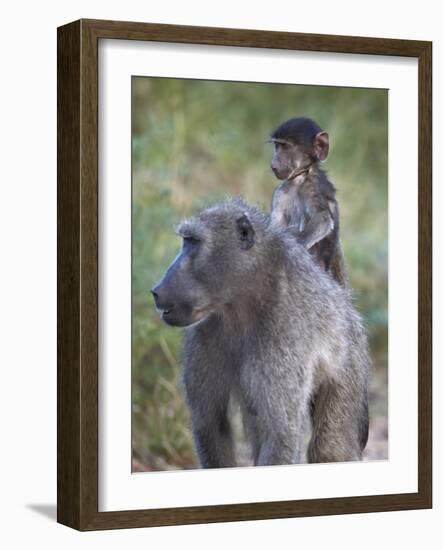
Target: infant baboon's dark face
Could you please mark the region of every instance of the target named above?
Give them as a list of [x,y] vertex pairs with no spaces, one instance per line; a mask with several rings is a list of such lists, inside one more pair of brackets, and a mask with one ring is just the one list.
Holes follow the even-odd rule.
[[183,223],[177,231],[182,240],[182,246],[180,252],[169,267],[160,281],[152,290],[156,309],[166,323],[173,326],[185,327],[201,321],[224,306],[235,301],[244,289],[254,255],[255,233],[247,214],[236,208],[227,208],[222,205],[205,210],[197,217]]
[[292,172],[309,164],[310,162],[310,157],[307,151],[302,146],[293,144],[289,141],[277,140],[273,142],[274,144],[274,152],[271,164],[271,168],[277,179],[282,180],[288,179]]
[[274,144],[274,153],[271,165],[272,170],[277,178],[281,180],[291,179],[296,171],[310,166],[312,162],[322,161],[327,158],[329,150],[329,136],[311,119],[304,117],[297,117],[287,120],[272,132],[270,141]]

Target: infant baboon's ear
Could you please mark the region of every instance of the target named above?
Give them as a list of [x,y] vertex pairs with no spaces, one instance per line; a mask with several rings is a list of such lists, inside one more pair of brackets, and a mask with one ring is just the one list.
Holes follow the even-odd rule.
[[255,240],[255,232],[246,212],[241,217],[236,220],[236,227],[237,233],[239,237],[241,249],[245,250],[249,250],[254,244]]
[[314,152],[317,159],[318,160],[322,161],[326,159],[328,155],[329,149],[329,136],[327,132],[322,131],[317,134],[314,140]]

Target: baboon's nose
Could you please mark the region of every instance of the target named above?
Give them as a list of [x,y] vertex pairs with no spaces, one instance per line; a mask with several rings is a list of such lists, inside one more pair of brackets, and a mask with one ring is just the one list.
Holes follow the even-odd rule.
[[156,287],[152,289],[150,291],[154,299],[155,305],[158,306],[159,300],[159,295],[157,291]]
[[171,302],[167,294],[165,295],[164,287],[156,286],[151,291],[152,296],[153,296],[156,308],[162,311],[170,311],[175,306]]

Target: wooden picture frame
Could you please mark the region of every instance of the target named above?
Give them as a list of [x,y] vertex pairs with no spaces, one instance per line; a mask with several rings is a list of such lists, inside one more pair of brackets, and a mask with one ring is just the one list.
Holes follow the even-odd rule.
[[[58,381],[58,479],[58,522],[80,530],[91,530],[338,514],[428,508],[432,507],[432,374],[431,369],[432,339],[432,191],[431,187],[432,153],[432,46],[431,42],[372,38],[321,35],[91,20],[80,20],[58,28]],[[98,512],[98,188],[98,43],[100,39],[132,40],[358,54],[412,57],[418,59],[419,112],[418,129],[419,136],[418,197],[419,232],[419,270],[418,445],[418,492],[409,493],[306,500],[107,512]]]

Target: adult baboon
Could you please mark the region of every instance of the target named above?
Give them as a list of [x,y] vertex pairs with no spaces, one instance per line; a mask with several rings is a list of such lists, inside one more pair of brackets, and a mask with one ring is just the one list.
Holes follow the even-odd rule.
[[360,317],[353,307],[348,291],[337,284],[313,259],[307,251],[287,229],[269,223],[269,216],[235,198],[205,210],[179,227],[178,232],[183,239],[182,249],[161,280],[152,291],[157,309],[164,321],[173,326],[186,327],[183,359],[185,391],[192,415],[193,435],[202,467],[226,467],[235,465],[228,405],[231,396],[239,401],[252,449],[254,464],[259,465],[298,463],[306,460],[305,425],[312,414],[312,433],[307,454],[309,462],[327,462],[360,460],[367,440],[368,426],[367,385],[369,362],[365,332]]

